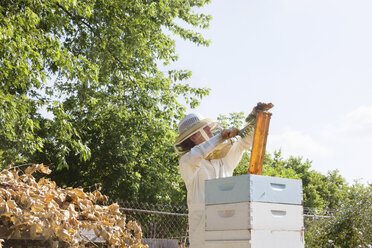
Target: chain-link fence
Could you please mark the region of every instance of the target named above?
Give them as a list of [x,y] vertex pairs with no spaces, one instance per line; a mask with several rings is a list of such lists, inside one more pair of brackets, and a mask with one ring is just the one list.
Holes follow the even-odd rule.
[[[176,239],[182,247],[187,247],[188,243],[188,222],[187,207],[181,206],[163,205],[159,204],[139,203],[126,201],[119,203],[121,207],[121,211],[126,214],[128,220],[136,220],[141,226],[144,238],[151,239]],[[303,211],[304,219],[305,229],[314,224],[314,221],[332,216],[333,211],[329,210],[321,210],[304,207]]]
[[186,246],[188,243],[188,220],[187,207],[181,206],[164,205],[160,204],[139,203],[133,202],[125,201],[119,203],[121,211],[126,215],[128,220],[134,220],[141,225],[144,238],[153,239],[177,239],[180,245]]
[[304,219],[314,219],[325,218],[329,218],[334,212],[333,210],[327,209],[326,210],[322,209],[313,209],[308,207],[304,207],[303,211]]

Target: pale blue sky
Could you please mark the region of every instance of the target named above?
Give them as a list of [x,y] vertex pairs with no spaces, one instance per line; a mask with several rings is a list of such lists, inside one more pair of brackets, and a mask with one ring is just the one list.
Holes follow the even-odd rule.
[[215,118],[220,114],[243,111],[248,113],[258,101],[271,102],[275,105],[271,122],[267,148],[269,152],[281,148],[284,156],[294,155],[313,160],[313,169],[325,173],[329,170],[338,169],[349,182],[362,177],[364,182],[372,182],[372,164],[370,156],[372,148],[372,2],[367,0],[215,0],[202,10],[213,16],[210,29],[203,34],[213,42],[208,48],[195,46],[189,42],[177,40],[177,49],[180,59],[173,67],[193,70],[193,76],[189,83],[195,87],[208,87],[212,89],[210,96],[206,97],[196,111],[206,116]]

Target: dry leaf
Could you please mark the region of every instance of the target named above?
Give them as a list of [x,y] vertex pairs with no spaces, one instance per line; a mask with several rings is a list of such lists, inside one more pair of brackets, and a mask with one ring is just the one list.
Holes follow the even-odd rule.
[[38,168],[38,171],[45,174],[50,174],[52,171],[48,168],[50,167],[46,167],[42,164],[40,164]]
[[[58,247],[58,241],[68,243],[67,247],[81,247],[84,242],[80,237],[78,230],[84,228],[88,230],[93,230],[96,235],[104,238],[109,246],[122,247],[127,247],[130,243],[132,247],[146,247],[139,242],[142,237],[141,229],[136,222],[131,221],[126,224],[125,215],[121,214],[119,209],[119,205],[115,203],[108,206],[102,206],[95,204],[98,202],[103,202],[107,201],[107,197],[96,190],[92,193],[86,193],[80,188],[68,188],[64,189],[57,187],[55,182],[42,177],[37,183],[32,174],[36,171],[47,174],[51,173],[50,169],[42,164],[34,164],[25,170],[25,174],[19,175],[19,170],[12,169],[12,171],[4,170],[0,172],[0,217],[4,225],[8,225],[11,231],[10,237],[21,238],[23,232],[29,231],[31,239],[35,239],[41,236],[49,241],[52,247]],[[129,233],[134,231],[134,236]]]
[[53,198],[54,198],[54,195],[50,194],[47,194],[45,197],[45,201],[47,205],[48,205]]
[[87,196],[83,191],[83,190],[79,188],[75,188],[77,189],[74,189],[74,191],[78,197],[83,199],[87,198]]
[[118,214],[121,214],[119,210],[119,205],[115,203],[113,205],[112,203],[109,207],[108,205],[108,208],[112,213]]
[[41,225],[37,224],[33,224],[32,226],[31,224],[30,231],[30,236],[33,241],[35,239],[40,236],[38,234],[42,233],[43,229],[42,230]]
[[36,213],[46,210],[44,209],[44,205],[37,203],[36,203],[32,205],[31,208],[31,212]]
[[39,165],[37,164],[33,164],[32,166],[25,169],[25,173],[30,175],[34,173],[38,168]]

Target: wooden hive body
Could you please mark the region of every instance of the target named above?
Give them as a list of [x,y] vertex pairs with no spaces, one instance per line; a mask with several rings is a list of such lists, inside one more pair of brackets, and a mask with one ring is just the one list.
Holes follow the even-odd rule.
[[244,175],[235,177],[216,179],[206,181],[206,210],[205,243],[207,247],[238,247],[261,248],[271,247],[282,248],[304,248],[304,242],[303,211],[302,202],[302,182],[299,180],[271,177],[256,175]]

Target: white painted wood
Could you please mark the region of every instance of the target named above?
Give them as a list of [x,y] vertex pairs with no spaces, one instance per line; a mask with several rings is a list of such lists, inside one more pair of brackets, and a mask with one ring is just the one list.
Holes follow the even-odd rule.
[[251,228],[251,221],[250,208],[251,206],[249,202],[244,202],[242,203],[221,204],[217,205],[208,205],[205,207],[206,211],[206,229],[211,231],[216,230],[242,230]]
[[301,205],[278,204],[274,203],[254,202],[244,202],[240,203],[223,204],[213,205],[206,205],[206,230],[211,231],[256,229],[279,230],[299,230],[303,229],[303,209]]
[[303,200],[302,191],[302,182],[301,180],[255,175],[243,175],[237,176],[207,180],[205,183],[205,204],[210,205],[241,202],[250,202],[252,201],[291,204],[301,205]]
[[258,229],[281,230],[303,230],[303,206],[299,205],[278,204],[257,202],[256,202],[251,202],[251,224],[252,229]]
[[250,241],[220,241],[218,242],[205,242],[205,247],[210,248],[251,248],[251,246]]
[[[304,248],[304,230],[290,231],[262,230],[248,230],[251,236],[251,240],[205,240],[206,247],[217,247],[233,248],[237,247],[254,248]],[[228,236],[227,233],[231,234],[231,231],[222,231],[218,234],[225,236],[224,237]],[[206,234],[211,232],[212,231],[207,231]],[[215,232],[216,235],[219,232]]]
[[245,230],[236,230],[216,231],[206,231],[205,234],[205,240],[206,242],[213,241],[213,242],[218,241],[247,241],[251,240],[251,230],[247,229]]
[[251,247],[254,248],[267,248],[271,247],[280,248],[304,248],[304,231],[302,230],[283,231],[273,230],[251,230],[252,234]]

